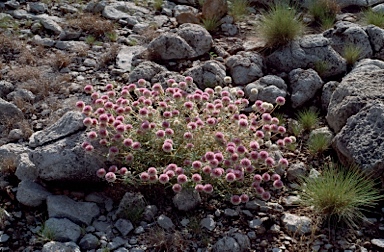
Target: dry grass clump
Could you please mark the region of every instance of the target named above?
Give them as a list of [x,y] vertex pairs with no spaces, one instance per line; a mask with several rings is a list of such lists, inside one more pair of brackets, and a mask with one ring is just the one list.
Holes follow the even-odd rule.
[[152,251],[158,251],[156,252],[165,251],[184,251],[186,250],[188,245],[187,242],[182,235],[178,231],[168,232],[159,227],[150,230],[150,234],[147,237],[148,245],[152,245],[154,250]]
[[68,66],[72,61],[72,57],[69,55],[62,52],[58,52],[54,54],[51,61],[51,65],[54,69],[59,70]]
[[23,47],[23,42],[16,37],[16,36],[8,34],[0,33],[0,54],[4,61],[8,62],[16,58],[16,55],[20,53]]
[[15,158],[7,157],[3,159],[2,159],[0,163],[0,173],[5,174],[11,174],[15,172],[17,167]]
[[100,68],[106,67],[107,66],[115,62],[117,56],[119,51],[119,45],[115,44],[114,44],[101,56],[99,60],[99,64]]
[[30,81],[37,80],[41,79],[41,70],[37,67],[33,66],[25,65],[26,66],[16,67],[9,71],[8,75],[13,81],[24,82]]
[[73,19],[71,19],[67,21],[70,26],[76,29],[80,29],[81,30],[85,33],[89,35],[91,35],[97,38],[101,38],[107,34],[108,33],[113,33],[115,28],[114,23],[109,20],[105,19],[98,15],[92,14],[81,14],[81,15]]

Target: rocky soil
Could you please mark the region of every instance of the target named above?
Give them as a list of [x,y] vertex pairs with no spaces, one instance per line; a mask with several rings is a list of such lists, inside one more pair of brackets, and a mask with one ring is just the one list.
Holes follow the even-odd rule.
[[[218,251],[384,251],[384,206],[380,205],[370,214],[359,230],[348,229],[344,226],[330,226],[320,224],[320,216],[316,216],[309,210],[297,205],[297,177],[301,175],[316,176],[324,163],[335,157],[345,164],[353,162],[360,164],[362,169],[375,171],[382,178],[384,145],[382,130],[384,119],[384,55],[384,30],[378,27],[364,25],[359,18],[361,8],[372,6],[377,9],[384,8],[383,1],[338,1],[343,8],[333,29],[321,32],[317,29],[309,29],[307,35],[284,47],[273,51],[267,49],[255,30],[255,23],[260,17],[260,9],[266,1],[252,0],[249,15],[242,21],[235,22],[227,13],[220,0],[212,1],[212,9],[203,10],[196,0],[163,1],[161,9],[156,9],[156,1],[35,1],[0,1],[0,181],[0,251]],[[243,89],[251,104],[259,98],[272,103],[278,95],[286,97],[288,104],[282,112],[290,125],[294,125],[295,112],[303,108],[316,108],[321,112],[320,133],[331,135],[333,148],[320,155],[310,155],[306,146],[308,134],[298,135],[298,149],[289,154],[290,167],[282,173],[286,187],[273,195],[269,203],[255,198],[241,206],[234,206],[218,197],[190,194],[175,195],[171,190],[156,186],[148,188],[99,184],[94,172],[102,165],[100,160],[86,156],[80,146],[84,136],[83,115],[74,111],[76,101],[88,99],[82,89],[89,83],[102,90],[107,82],[119,85],[135,82],[142,77],[152,84],[171,78],[181,81],[188,75],[192,76],[198,88],[225,86],[224,77],[231,76],[233,86]],[[221,26],[212,34],[197,23],[202,12],[207,16],[211,13],[222,13]],[[344,46],[355,42],[362,50],[359,60],[354,66],[348,65],[342,54]],[[318,63],[324,61],[328,63],[326,71],[315,70]],[[258,94],[252,94],[251,88],[258,88]],[[305,15],[305,19],[309,24],[311,17]]]

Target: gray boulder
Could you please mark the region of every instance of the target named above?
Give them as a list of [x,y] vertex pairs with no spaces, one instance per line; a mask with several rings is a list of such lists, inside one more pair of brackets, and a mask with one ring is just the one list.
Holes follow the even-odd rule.
[[45,29],[51,31],[57,35],[58,35],[63,32],[63,28],[56,22],[60,22],[62,20],[59,18],[54,16],[50,16],[46,14],[42,14],[35,17],[38,18]]
[[177,209],[181,211],[190,211],[196,208],[201,202],[201,198],[199,193],[194,190],[191,190],[185,189],[175,195],[173,199],[173,202]]
[[[342,8],[351,7],[370,7],[383,2],[383,0],[336,0],[337,4]],[[313,1],[314,0],[305,0],[303,1],[302,2],[302,6],[306,7],[310,6]]]
[[55,241],[51,241],[49,242],[44,244],[42,250],[42,252],[53,252],[51,251],[60,252],[69,252],[67,251],[76,252],[81,252],[80,248],[73,242],[67,242],[63,243]]
[[16,199],[22,204],[31,207],[37,207],[41,205],[51,193],[47,191],[44,187],[32,181],[28,180],[24,180],[19,183],[18,188],[16,195]]
[[126,192],[119,204],[119,206],[116,212],[116,216],[117,218],[121,218],[129,220],[131,216],[132,213],[143,212],[144,212],[145,206],[146,206],[143,195],[139,193],[136,193]]
[[24,116],[22,112],[18,107],[13,104],[6,101],[1,98],[0,99],[0,122],[2,122],[14,120],[20,120],[24,118]]
[[30,159],[28,153],[22,153],[18,156],[17,161],[17,166],[15,174],[18,178],[18,179],[22,181],[25,180],[32,180],[32,181],[38,178],[38,171],[35,165]]
[[229,57],[226,62],[226,65],[228,68],[232,78],[233,84],[238,85],[245,85],[256,80],[257,79],[263,76],[263,60],[260,54],[249,52],[241,52],[236,55]]
[[14,87],[12,83],[2,80],[1,82],[0,80],[0,98],[5,98],[8,94],[14,90]]
[[[275,103],[276,98],[279,96],[285,97],[288,95],[287,90],[288,87],[283,79],[277,76],[273,75],[268,75],[262,77],[256,81],[245,86],[244,91],[246,96],[251,102],[255,102],[256,100],[260,100],[271,103]],[[252,89],[257,89],[257,93],[252,93]]]
[[213,246],[213,251],[216,252],[239,252],[248,251],[250,247],[250,242],[249,238],[245,235],[238,233],[236,233],[231,236],[226,236],[217,241]]
[[338,21],[334,26],[334,28],[327,30],[323,35],[331,40],[331,45],[334,50],[337,51],[340,55],[344,55],[344,51],[347,46],[354,46],[360,49],[360,55],[358,59],[367,58],[372,57],[373,53],[371,45],[369,36],[363,28],[357,24],[345,21]]
[[[332,95],[328,108],[328,112],[326,118],[329,125],[336,133],[339,132],[346,123],[348,118],[357,113],[369,103],[373,104],[374,103],[382,102],[384,98],[384,87],[383,83],[384,79],[384,70],[370,70],[366,71],[367,67],[356,66],[363,69],[359,71],[355,70],[353,71],[345,77],[343,79]],[[378,66],[372,65],[376,68]]]
[[164,67],[151,61],[144,61],[134,68],[134,70],[130,73],[129,78],[129,82],[132,83],[136,82],[140,79],[144,79],[150,82],[152,78],[158,74],[162,72],[167,71],[168,70]]
[[97,248],[99,245],[99,239],[94,235],[89,233],[85,235],[84,236],[81,240],[80,239],[79,245],[82,250],[86,250],[97,249]]
[[29,142],[29,146],[33,148],[44,145],[48,143],[56,141],[86,128],[83,123],[84,115],[80,112],[70,111],[65,114],[56,122],[50,126],[41,131],[36,132],[30,137]]
[[299,68],[307,69],[308,68],[314,68],[320,64],[325,64],[326,70],[322,72],[322,77],[327,77],[336,76],[344,73],[347,69],[346,62],[331,46],[331,41],[320,34],[315,35],[307,35],[296,41],[292,42],[286,46],[279,49],[274,52],[266,58],[266,63],[268,67],[274,69],[279,72],[289,72],[294,69]]
[[181,25],[176,33],[172,33],[170,32],[162,34],[150,42],[147,49],[147,56],[153,59],[168,60],[186,59],[195,58],[201,56],[209,51],[212,46],[212,37],[206,29],[199,25],[195,24],[186,23]]
[[381,28],[374,25],[368,25],[365,29],[369,37],[370,43],[372,47],[373,53],[375,58],[382,60],[384,60],[384,29]]
[[290,87],[292,91],[291,98],[293,108],[297,108],[301,106],[306,102],[312,99],[318,90],[322,89],[323,82],[322,80],[316,71],[312,69],[302,70],[304,69],[296,69],[289,72],[289,77]]
[[368,173],[373,173],[377,177],[382,177],[384,170],[384,137],[383,133],[384,121],[384,103],[382,98],[381,102],[377,101],[366,106],[357,113],[349,118],[346,124],[336,136],[333,141],[333,147],[336,151],[341,162],[346,166],[352,164],[356,164],[364,171]]
[[225,66],[221,63],[217,61],[211,60],[209,61],[205,61],[200,64],[185,71],[183,75],[191,76],[198,87],[202,90],[208,87],[213,88],[216,86],[224,86],[224,78],[226,75]]
[[309,234],[311,231],[311,219],[305,216],[299,216],[294,214],[286,213],[281,217],[282,224],[287,231],[294,233],[298,232],[298,233],[302,235]]
[[82,225],[90,225],[93,219],[98,216],[100,212],[99,208],[96,203],[86,202],[77,202],[66,196],[62,195],[52,195],[47,197],[47,204],[48,214],[50,218],[66,218],[77,224]]
[[61,242],[69,242],[67,241],[77,242],[81,234],[81,230],[80,226],[77,225],[69,220],[65,218],[61,219],[55,218],[49,218],[45,223],[43,233],[46,232],[53,236],[53,240]]
[[170,230],[174,228],[175,226],[171,219],[163,214],[161,214],[157,219],[157,224],[162,228],[166,230]]
[[322,109],[327,112],[329,103],[330,103],[331,97],[333,93],[339,84],[339,82],[335,81],[330,81],[326,83],[325,83],[322,89],[322,95],[321,97]]

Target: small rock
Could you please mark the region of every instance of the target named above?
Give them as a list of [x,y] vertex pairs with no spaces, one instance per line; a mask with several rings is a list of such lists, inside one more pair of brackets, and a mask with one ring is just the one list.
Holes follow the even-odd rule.
[[202,219],[200,223],[201,226],[209,230],[209,231],[213,231],[216,226],[216,222],[214,221],[213,217],[209,217],[209,216],[207,217]]
[[163,214],[158,217],[157,222],[158,223],[161,228],[162,226],[162,228],[167,230],[175,228],[174,227],[174,225],[171,219]]

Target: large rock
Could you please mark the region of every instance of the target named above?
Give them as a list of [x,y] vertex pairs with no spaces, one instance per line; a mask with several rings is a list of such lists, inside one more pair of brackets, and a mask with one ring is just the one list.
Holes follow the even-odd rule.
[[186,59],[193,58],[201,56],[209,51],[212,46],[212,38],[208,31],[200,25],[186,23],[188,24],[182,24],[176,34],[170,32],[162,34],[150,42],[147,49],[146,53],[149,58],[156,60],[169,60]]
[[166,71],[168,70],[164,67],[151,61],[144,61],[137,66],[136,66],[129,76],[129,82],[132,83],[136,82],[140,79],[144,79],[148,81],[150,81],[153,77],[162,72]]
[[234,235],[233,233],[233,237],[229,236],[226,236],[218,240],[213,246],[213,251],[216,252],[239,252],[248,251],[250,248],[250,243],[249,238],[245,235],[239,233],[235,233]]
[[348,46],[353,46],[359,48],[360,52],[359,59],[372,57],[373,53],[369,37],[365,30],[357,24],[345,21],[338,21],[334,26],[334,28],[327,30],[323,35],[328,38],[330,38],[332,42],[331,44],[332,48],[336,50],[340,55],[344,55],[345,48]]
[[88,202],[77,202],[66,196],[62,195],[52,195],[47,197],[47,204],[48,214],[50,218],[66,218],[79,225],[90,225],[92,221],[95,217],[99,215],[100,210],[96,203]]
[[45,223],[44,228],[43,235],[45,231],[46,233],[52,235],[53,240],[61,242],[70,242],[68,241],[77,242],[81,234],[81,230],[80,226],[77,225],[69,220],[65,218],[61,219],[55,218],[49,218]]
[[347,68],[346,62],[331,46],[331,41],[320,34],[316,35],[307,35],[296,41],[292,42],[286,46],[279,49],[274,52],[266,58],[267,67],[274,69],[279,72],[289,72],[294,69],[299,68],[306,69],[311,68],[315,69],[318,64],[325,64],[326,69],[322,75],[322,77],[328,77],[340,75],[346,72]]
[[0,99],[0,124],[3,124],[3,122],[7,122],[7,121],[11,122],[13,120],[20,120],[24,118],[24,116],[22,112],[18,107],[13,104],[6,101],[1,98]]
[[132,61],[134,56],[144,51],[146,49],[142,46],[121,46],[120,50],[116,57],[116,64],[117,68],[119,68],[125,71],[131,71],[133,66],[132,65]]
[[47,191],[44,187],[32,181],[28,180],[25,180],[20,182],[18,186],[18,190],[16,196],[17,199],[21,204],[32,207],[37,207],[41,205],[51,193]]
[[[378,64],[369,64],[367,65],[358,65],[357,69],[361,68],[361,70],[354,70],[343,79],[332,95],[328,108],[328,112],[326,118],[329,125],[336,133],[339,132],[346,123],[348,118],[357,113],[368,104],[378,103],[384,101],[384,69],[377,70],[375,69],[379,68]],[[371,65],[373,67],[367,67]]]
[[[273,75],[267,75],[262,77],[256,81],[247,85],[244,89],[245,94],[251,102],[255,102],[256,100],[260,100],[271,103],[276,103],[276,99],[278,96],[287,97],[287,89],[288,89],[287,85],[283,79],[277,76]],[[252,92],[253,89],[257,89],[257,92]]]
[[208,87],[213,88],[216,86],[224,86],[224,78],[226,75],[225,66],[221,63],[217,61],[211,60],[210,61],[206,61],[200,64],[185,71],[185,76],[191,76],[198,87],[202,90]]
[[236,55],[232,56],[227,59],[226,64],[231,74],[232,80],[235,85],[245,85],[250,83],[254,81],[263,76],[263,60],[260,54],[249,52],[241,52]]
[[372,45],[372,49],[374,54],[374,57],[378,59],[384,60],[384,29],[381,28],[374,25],[370,25],[366,27],[365,28],[365,29],[369,37],[370,43]]
[[374,102],[360,110],[357,114],[352,116],[348,119],[346,124],[333,140],[333,146],[337,153],[340,161],[347,166],[351,164],[357,164],[360,168],[368,173],[373,172],[376,177],[382,177],[384,169],[384,136],[383,132],[384,124],[384,98],[383,100]]
[[44,244],[43,249],[42,247],[42,252],[50,252],[54,251],[59,252],[69,252],[67,251],[75,252],[79,252],[81,251],[79,247],[73,242],[67,242],[63,243],[55,241],[51,241],[49,242]]
[[175,195],[173,199],[173,202],[177,209],[181,211],[190,211],[194,209],[200,204],[201,200],[201,198],[198,192],[194,190],[189,190],[185,189]]
[[203,5],[202,8],[202,14],[203,18],[208,19],[213,19],[215,18],[219,20],[220,19],[227,14],[228,10],[228,4],[226,0],[205,0]]
[[312,69],[302,70],[304,69],[295,69],[289,73],[289,80],[292,91],[291,99],[293,108],[297,108],[301,106],[305,103],[313,98],[317,91],[322,88],[323,82],[317,73],[317,72]]
[[[342,8],[351,7],[370,7],[380,3],[383,3],[384,1],[382,0],[336,0],[337,4]],[[313,1],[314,0],[304,0],[302,5],[305,7],[307,7],[311,5]]]
[[299,216],[294,214],[286,213],[280,218],[285,229],[290,232],[294,233],[298,233],[302,235],[309,234],[311,231],[311,219],[305,216]]
[[57,122],[41,131],[36,132],[30,137],[29,142],[29,146],[33,148],[44,145],[48,143],[56,141],[86,128],[83,123],[84,116],[81,112],[69,111],[60,118]]

